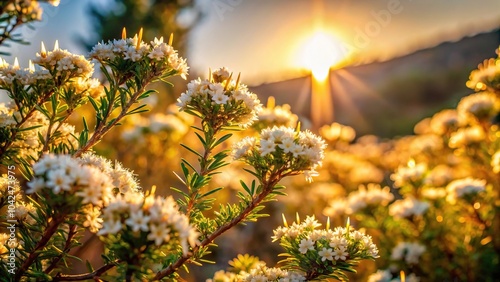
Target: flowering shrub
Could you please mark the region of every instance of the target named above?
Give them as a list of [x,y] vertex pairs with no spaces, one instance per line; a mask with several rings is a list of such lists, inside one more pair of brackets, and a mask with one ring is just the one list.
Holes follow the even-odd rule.
[[[231,80],[232,76],[225,67],[217,70],[212,74],[210,79],[204,80],[199,79],[191,81],[188,85],[188,90],[180,96],[177,104],[181,110],[199,117],[216,131],[220,128],[237,125],[243,128],[247,127],[255,121],[258,113],[262,107],[259,100],[255,94],[250,92],[245,85],[239,83],[240,75],[236,81]],[[226,117],[222,120],[220,116]]]
[[280,255],[287,258],[280,262],[281,268],[269,268],[257,258],[248,256],[240,256],[229,264],[234,265],[231,272],[217,272],[211,281],[306,281],[333,278],[341,280],[348,279],[344,272],[355,272],[354,268],[362,259],[374,259],[378,257],[378,249],[373,243],[371,237],[351,228],[348,223],[345,228],[338,227],[331,231],[328,221],[326,228],[322,230],[315,229],[322,225],[313,217],[308,217],[301,224],[297,214],[297,221],[290,226],[284,221],[285,226],[274,230],[273,241],[279,241],[286,252]]
[[355,272],[354,268],[361,259],[373,259],[379,256],[377,248],[373,243],[371,237],[364,234],[356,230],[351,230],[348,222],[346,228],[337,227],[333,231],[329,227],[329,222],[325,230],[316,230],[320,225],[314,218],[308,217],[303,223],[299,224],[298,222],[289,227],[285,223],[285,228],[278,228],[275,232],[274,241],[280,241],[281,246],[285,249],[288,257],[285,261],[286,267],[296,269],[304,273],[307,280],[325,278],[347,279],[347,276],[341,271],[348,271]]
[[316,168],[321,165],[321,162],[324,157],[323,152],[326,146],[322,139],[308,131],[295,133],[293,129],[282,126],[264,129],[262,131],[259,139],[248,137],[236,144],[233,149],[232,155],[234,159],[242,159],[247,163],[256,169],[256,177],[260,178],[266,175],[271,175],[275,174],[282,177],[302,172],[308,181],[312,183],[312,176],[317,175]]
[[[155,98],[150,83],[178,76],[186,78],[188,66],[169,42],[157,38],[149,43],[142,41],[142,31],[130,39],[124,31],[121,39],[98,43],[86,58],[56,47],[51,51],[41,50],[28,68],[22,69],[16,59],[12,65],[2,59],[0,65],[0,87],[11,101],[0,105],[0,161],[7,169],[0,179],[0,206],[2,222],[0,237],[0,277],[14,281],[73,281],[96,280],[123,281],[182,281],[189,266],[219,260],[218,253],[211,254],[218,243],[223,247],[232,244],[231,238],[219,240],[229,229],[238,240],[236,248],[249,242],[248,237],[258,236],[259,247],[270,249],[273,257],[278,251],[262,240],[258,225],[240,226],[270,215],[276,223],[276,214],[294,212],[312,214],[304,220],[278,227],[270,234],[269,224],[263,228],[281,250],[281,261],[262,260],[252,255],[237,255],[227,270],[214,271],[211,281],[307,281],[327,279],[381,281],[492,281],[499,277],[500,247],[500,211],[499,198],[500,146],[498,130],[499,58],[487,60],[472,72],[467,85],[478,92],[462,98],[455,109],[446,109],[415,125],[415,135],[385,141],[371,135],[358,137],[351,127],[335,123],[323,126],[318,135],[308,130],[300,131],[301,124],[287,105],[275,105],[272,97],[265,108],[254,93],[225,67],[211,71],[206,79],[198,78],[188,83],[186,90],[166,112],[142,115],[147,110],[146,102]],[[97,143],[106,141],[106,134],[121,124],[124,129],[115,135],[145,151],[147,161],[169,165],[155,167],[154,175],[173,169],[176,181],[161,181],[151,188],[140,185],[137,176],[118,161],[111,161],[93,151]],[[103,247],[101,266],[88,263],[89,271],[79,274],[73,271],[75,248],[90,241],[89,237],[99,240]],[[37,1],[15,3],[17,18],[35,19],[33,11],[21,5],[35,5]],[[125,160],[136,157],[125,146],[120,152]],[[315,218],[329,216],[323,229]],[[9,5],[9,16],[16,17]],[[174,170],[172,163],[181,164]]]
[[[172,46],[172,36],[168,43],[156,38],[149,43],[142,41],[142,30],[132,38],[127,38],[125,29],[120,39],[97,43],[86,58],[59,48],[57,43],[52,51],[46,51],[44,45],[26,70],[21,69],[17,60],[11,65],[2,59],[0,66],[0,87],[11,100],[0,107],[0,161],[8,167],[8,173],[1,177],[0,209],[7,211],[2,216],[6,233],[0,235],[0,259],[4,262],[0,268],[0,276],[12,281],[29,280],[57,281],[110,280],[182,280],[180,271],[190,263],[201,264],[214,245],[214,240],[240,223],[255,221],[266,214],[261,213],[265,203],[276,200],[276,196],[284,194],[280,181],[285,177],[304,173],[310,182],[324,159],[325,141],[308,131],[301,131],[294,121],[285,123],[282,117],[293,116],[287,107],[274,106],[270,101],[265,115],[268,124],[281,123],[280,127],[264,127],[265,122],[251,130],[262,130],[259,137],[248,137],[236,144],[228,143],[234,132],[249,128],[258,118],[263,107],[256,95],[224,68],[214,70],[205,81],[199,78],[188,83],[187,91],[179,97],[177,107],[194,120],[180,114],[155,114],[143,119],[144,127],[127,125],[125,117],[147,111],[145,101],[154,91],[147,88],[151,82],[168,80],[172,76],[187,77],[188,65]],[[126,127],[123,137],[138,141],[147,132],[182,131],[186,135],[190,124],[200,142],[193,148],[184,143],[180,145],[195,156],[197,164],[184,157],[181,161],[181,173],[176,174],[183,187],[173,188],[177,197],[156,195],[157,188],[143,189],[132,171],[95,153],[91,150],[110,131],[123,122]],[[327,247],[341,255],[337,263],[323,252],[325,270],[319,273],[313,265],[296,264],[300,259],[291,260],[282,268],[267,268],[260,262],[248,268],[246,277],[239,274],[238,279],[253,281],[251,277],[265,273],[271,279],[311,280],[321,276],[344,277],[342,271],[353,271],[352,267],[361,259],[376,258],[376,248],[368,237],[350,229],[326,230],[315,235],[313,228],[320,225],[309,216],[300,231],[303,237],[311,233],[319,247]],[[214,209],[215,197],[222,188],[211,186],[213,177],[229,164],[230,145],[234,147],[232,157],[250,165],[243,169],[250,173],[251,182],[240,181],[241,188],[236,194],[238,200],[220,205],[218,209]],[[89,272],[81,274],[71,273],[73,248],[86,243],[83,234],[86,229],[104,245],[103,264],[97,268],[89,264]],[[101,79],[95,77],[95,64],[99,64]],[[21,173],[26,180],[19,183],[16,173]],[[287,247],[282,239],[282,244],[290,255],[296,252]],[[84,117],[76,124],[80,113]]]

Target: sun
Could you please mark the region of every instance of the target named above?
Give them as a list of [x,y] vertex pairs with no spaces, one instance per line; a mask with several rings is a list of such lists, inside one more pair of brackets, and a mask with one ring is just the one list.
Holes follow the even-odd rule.
[[333,35],[324,31],[316,31],[311,37],[307,39],[302,51],[302,60],[301,65],[302,65],[312,72],[313,76],[318,80],[323,80],[327,78],[330,68],[343,60],[348,54],[347,50],[339,39]]

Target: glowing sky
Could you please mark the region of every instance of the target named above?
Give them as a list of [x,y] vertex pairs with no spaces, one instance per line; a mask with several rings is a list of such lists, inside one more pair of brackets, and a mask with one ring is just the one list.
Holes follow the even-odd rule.
[[[353,59],[358,63],[376,58],[381,59],[403,54],[419,48],[432,46],[446,40],[460,39],[464,34],[471,34],[492,29],[500,26],[500,0],[472,1],[468,0],[296,0],[199,0],[205,12],[205,16],[191,35],[191,42],[187,58],[193,72],[204,73],[211,67],[227,66],[234,71],[241,72],[244,79],[250,84],[283,79],[303,74],[301,59],[306,41],[320,25],[327,32],[344,42],[336,52],[353,52]],[[27,60],[38,51],[42,38],[47,47],[52,46],[55,39],[60,39],[60,47],[74,52],[85,53],[76,41],[77,34],[87,38],[93,34],[89,20],[85,15],[86,7],[89,2],[105,2],[94,0],[62,0],[58,8],[46,8],[43,22],[35,25],[35,31],[24,28],[25,38],[31,42],[31,46],[13,45],[12,54],[20,57],[21,65],[27,66]],[[13,58],[6,57],[7,62],[12,62]]]
[[319,16],[325,29],[339,37],[346,42],[347,48],[356,52],[355,61],[368,61],[374,58],[385,58],[403,54],[422,47],[428,47],[439,43],[443,40],[459,39],[465,34],[488,30],[500,26],[500,1],[494,0],[471,1],[467,0],[332,0],[319,1],[291,0],[254,0],[250,1],[234,0],[206,0],[201,1],[207,12],[207,17],[192,34],[192,42],[190,55],[192,68],[199,69],[223,65],[242,72],[246,78],[254,79],[258,82],[275,80],[296,76],[301,47],[317,26]]

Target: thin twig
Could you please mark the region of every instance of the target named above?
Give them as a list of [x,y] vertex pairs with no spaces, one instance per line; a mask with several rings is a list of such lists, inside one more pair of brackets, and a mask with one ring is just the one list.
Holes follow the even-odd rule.
[[5,28],[5,29],[0,37],[0,45],[4,43],[3,42],[9,39],[11,39],[11,35],[14,30],[21,25],[25,23],[25,22],[22,21],[21,17],[16,17],[16,22],[12,24],[12,25],[9,29],[7,25]]
[[[104,118],[102,122],[94,132],[94,133],[86,145],[85,145],[73,154],[73,157],[78,157],[91,148],[101,140],[103,136],[117,124],[121,119],[127,115],[127,113],[131,106],[137,102],[137,98],[145,91],[145,86],[143,86],[136,91],[132,96],[129,101],[122,109],[120,113],[113,121],[113,122],[108,125],[105,124],[107,119],[111,114],[113,110],[108,111],[108,115]],[[147,81],[144,85],[148,84]]]
[[[216,126],[210,129],[214,132],[207,133],[209,132],[204,131],[205,139],[205,146],[204,144],[205,150],[203,156],[200,160],[200,169],[199,176],[204,177],[210,172],[208,168],[208,161],[211,155],[212,150],[212,146],[215,140],[215,136],[221,128]],[[198,191],[191,192],[191,185],[186,182],[190,193],[190,199],[187,205],[186,212],[187,217],[191,219],[191,213],[192,213]],[[210,125],[205,125],[203,120],[202,123],[202,127],[206,126],[211,127]]]
[[68,275],[59,273],[59,274],[54,277],[52,281],[79,281],[98,278],[107,271],[119,264],[120,263],[119,259],[109,263],[102,266],[94,271],[90,273],[73,275]]
[[[54,123],[51,121],[47,130],[47,132],[43,148],[42,149],[40,152],[40,155],[47,151],[51,140],[50,140],[53,136],[52,131],[55,133],[56,132],[57,132],[64,122],[66,122],[70,116],[73,112],[73,110],[69,110],[68,109],[67,114],[62,120],[58,121],[58,124],[54,130],[53,131],[52,128],[55,123]],[[54,118],[56,117],[55,115]]]
[[71,242],[73,238],[77,233],[77,227],[79,227],[75,224],[71,224],[69,228],[69,229],[63,252],[53,259],[51,263],[44,272],[48,274],[51,271],[57,266],[59,262],[64,256],[66,254],[71,250]]

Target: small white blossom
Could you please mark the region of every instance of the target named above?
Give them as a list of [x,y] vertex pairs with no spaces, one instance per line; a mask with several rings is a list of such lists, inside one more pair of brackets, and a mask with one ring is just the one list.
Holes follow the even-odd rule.
[[420,256],[426,251],[426,247],[418,243],[416,243],[400,242],[392,251],[391,255],[391,259],[394,260],[404,260],[406,263],[411,264],[418,264]]
[[389,214],[397,218],[406,218],[415,215],[421,215],[430,207],[429,203],[420,201],[411,197],[407,197],[402,200],[398,200],[389,206]]
[[332,261],[333,259],[334,253],[331,248],[323,248],[322,250],[317,253],[321,256],[321,260],[323,261],[328,260]]
[[261,156],[264,156],[268,154],[272,154],[275,150],[276,146],[274,142],[275,141],[261,140],[260,143],[260,152]]
[[151,224],[150,227],[150,231],[147,237],[149,239],[154,241],[157,246],[161,245],[164,242],[168,242],[170,238],[170,229],[166,227],[166,224],[158,224],[160,225],[155,224]]
[[314,250],[314,246],[315,242],[313,240],[309,239],[302,239],[300,242],[299,247],[299,251],[304,254],[309,250]]
[[458,198],[461,198],[467,195],[474,194],[484,191],[487,183],[485,180],[480,179],[476,179],[469,177],[466,178],[455,180],[449,183],[446,188],[447,194],[447,201],[451,203],[455,203]]

